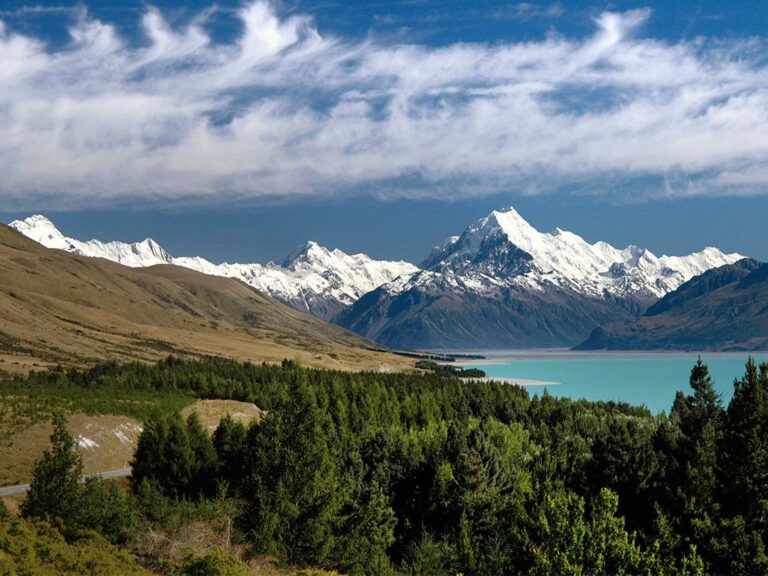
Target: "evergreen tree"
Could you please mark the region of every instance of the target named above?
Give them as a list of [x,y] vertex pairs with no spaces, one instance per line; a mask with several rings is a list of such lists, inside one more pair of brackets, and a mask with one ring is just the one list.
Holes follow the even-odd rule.
[[251,424],[246,440],[246,463],[248,472],[241,491],[249,506],[248,524],[255,539],[262,549],[276,554],[282,559],[301,564],[324,564],[334,544],[333,529],[340,503],[337,497],[337,469],[327,434],[328,420],[318,408],[316,399],[306,380],[306,373],[296,368],[292,379],[289,398],[280,411],[272,411],[260,422]]
[[178,414],[168,415],[153,414],[146,422],[139,438],[132,462],[132,484],[137,491],[145,480],[159,488],[165,494],[173,498],[195,498],[204,494],[213,495],[215,491],[216,455],[210,436],[201,426],[196,415],[192,415],[186,424]]
[[187,434],[192,455],[191,483],[185,492],[195,497],[205,496],[212,497],[216,492],[216,476],[218,469],[218,460],[211,436],[203,427],[197,414],[193,412],[186,421]]
[[721,471],[723,478],[724,502],[728,513],[733,516],[743,516],[749,524],[755,523],[757,529],[764,533],[768,530],[765,499],[768,492],[768,365],[763,364],[759,371],[751,356],[746,364],[744,377],[734,382],[734,395],[728,407],[725,432],[721,449],[724,459]]
[[380,487],[374,483],[354,498],[339,529],[336,539],[336,549],[333,554],[333,565],[343,571],[352,575],[371,576],[391,573],[392,569],[387,553],[394,540],[395,515]]
[[60,413],[55,413],[52,419],[53,431],[50,437],[51,448],[44,451],[42,456],[35,465],[29,492],[21,508],[22,517],[34,517],[47,520],[66,530],[66,526],[71,524],[78,512],[80,504],[80,493],[79,480],[82,474],[82,460],[73,437],[66,429],[66,418]]
[[547,498],[542,509],[539,524],[541,543],[534,548],[534,565],[532,573],[538,576],[611,574],[617,576],[632,576],[636,574],[659,574],[658,561],[655,555],[655,547],[644,551],[635,541],[635,537],[626,531],[623,519],[616,516],[618,508],[618,499],[615,493],[604,488],[592,504],[591,519],[586,520],[584,500],[574,494],[558,493]]
[[196,466],[195,455],[192,448],[188,431],[181,417],[177,414],[169,418],[167,430],[167,436],[164,443],[161,458],[164,468],[160,484],[169,496],[176,498],[180,498],[191,495]]
[[718,416],[722,408],[722,395],[715,389],[714,384],[710,376],[708,367],[699,356],[696,363],[692,369],[689,380],[689,384],[694,393],[688,400],[692,410],[700,411],[711,418]]
[[644,551],[636,543],[635,536],[626,532],[624,519],[618,516],[619,500],[617,495],[609,490],[603,488],[593,503],[590,521],[585,543],[584,565],[586,574],[610,574],[616,576],[642,574],[655,574],[658,570],[654,550]]
[[164,458],[165,450],[168,434],[168,428],[167,419],[160,414],[156,412],[151,414],[144,423],[131,464],[132,472],[132,485],[135,492],[139,492],[140,488],[147,483],[153,484],[159,488],[164,487],[167,471]]
[[129,542],[133,535],[137,522],[135,514],[132,509],[133,501],[113,482],[105,482],[95,476],[86,479],[79,496],[79,506],[75,517],[76,527],[81,530],[94,530],[102,535],[113,544],[125,544]]
[[230,489],[237,490],[245,473],[244,468],[246,429],[242,422],[236,421],[228,414],[220,422],[213,435],[213,444],[219,468],[218,477],[228,485]]
[[692,368],[689,383],[694,394],[685,398],[686,409],[678,411],[678,421],[682,436],[679,448],[678,460],[682,463],[683,478],[680,490],[685,494],[683,515],[689,519],[715,516],[718,511],[716,496],[718,459],[718,446],[722,434],[723,412],[720,394],[716,391],[707,366],[699,356],[696,365]]
[[543,504],[538,521],[539,536],[533,550],[534,565],[531,573],[535,576],[559,576],[565,574],[580,576],[584,573],[584,540],[587,533],[587,527],[584,521],[584,500],[576,495],[560,492],[547,497]]

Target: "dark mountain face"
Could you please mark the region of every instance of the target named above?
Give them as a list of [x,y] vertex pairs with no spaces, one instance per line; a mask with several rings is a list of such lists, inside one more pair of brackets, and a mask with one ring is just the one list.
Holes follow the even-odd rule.
[[748,350],[758,350],[768,348],[768,265],[749,259],[708,271],[692,279],[660,300],[641,317],[633,321],[607,324],[595,330],[588,339],[576,348],[586,350],[607,349]]
[[532,291],[513,286],[506,286],[480,293],[468,289],[460,283],[454,284],[436,275],[403,291],[391,293],[384,287],[367,294],[337,318],[339,324],[388,346],[398,348],[438,349],[443,348],[490,348],[555,347],[572,346],[602,322],[635,317],[643,309],[636,302],[589,298],[566,290]]
[[734,264],[713,269],[693,278],[659,300],[646,311],[644,316],[655,316],[680,307],[686,303],[734,282],[740,281],[762,266],[760,262],[750,258],[746,258]]

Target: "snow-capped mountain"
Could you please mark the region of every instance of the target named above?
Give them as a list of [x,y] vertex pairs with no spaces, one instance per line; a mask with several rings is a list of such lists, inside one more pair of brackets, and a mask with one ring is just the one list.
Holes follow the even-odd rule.
[[199,257],[173,257],[151,239],[136,243],[81,241],[66,237],[44,216],[34,216],[10,225],[48,247],[104,258],[135,267],[170,263],[213,275],[234,277],[294,307],[334,321],[358,333],[393,347],[424,348],[466,348],[564,346],[581,343],[597,325],[636,318],[649,306],[690,279],[710,269],[739,261],[743,256],[710,248],[685,256],[658,256],[635,245],[620,249],[603,242],[591,244],[574,233],[558,229],[551,233],[539,232],[512,209],[493,212],[436,247],[419,268],[404,262],[376,261],[363,254],[350,255],[309,242],[278,264],[215,264]]
[[293,252],[280,265],[272,262],[265,265],[256,263],[246,264],[231,263],[215,264],[201,257],[173,257],[154,241],[150,239],[134,243],[90,241],[84,242],[64,236],[47,217],[36,215],[23,220],[11,222],[10,226],[30,238],[50,248],[60,249],[86,256],[104,258],[130,267],[143,267],[161,264],[170,264],[193,269],[207,274],[237,278],[254,287],[294,307],[326,319],[333,318],[339,311],[353,303],[364,294],[402,275],[409,275],[418,270],[415,266],[406,262],[375,260],[364,254],[349,255],[339,250],[329,250],[312,241]]
[[620,250],[605,242],[589,243],[576,234],[558,228],[552,233],[539,232],[511,208],[505,211],[495,211],[468,227],[461,236],[455,236],[439,247],[421,264],[421,268],[454,276],[470,286],[491,287],[513,284],[543,290],[553,286],[564,288],[590,296],[604,296],[646,298],[660,298],[691,278],[715,267],[733,263],[744,257],[738,254],[725,254],[718,249],[710,247],[686,256],[657,256],[648,250],[632,245]]
[[49,219],[41,215],[35,215],[23,220],[17,220],[8,225],[31,239],[49,248],[58,249],[90,257],[99,257],[132,267],[145,267],[160,264],[172,264],[173,258],[152,239],[146,239],[141,242],[132,243],[114,242],[102,242],[98,240],[92,240],[84,242],[64,236]]
[[635,317],[656,300],[691,278],[712,268],[735,262],[744,257],[738,254],[725,254],[713,247],[682,257],[660,256],[636,246],[619,249],[604,242],[590,244],[576,234],[559,229],[551,233],[540,233],[511,208],[505,211],[496,211],[472,224],[459,236],[452,237],[436,248],[421,265],[422,270],[410,276],[402,276],[365,296],[338,317],[339,322],[346,327],[391,346],[426,348],[549,346],[572,345],[582,341],[598,324]]

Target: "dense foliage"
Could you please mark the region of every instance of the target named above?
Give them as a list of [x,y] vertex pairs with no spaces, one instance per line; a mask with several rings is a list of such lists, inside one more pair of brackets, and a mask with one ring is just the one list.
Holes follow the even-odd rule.
[[0,574],[7,575],[54,576],[81,576],[85,575],[112,576],[116,575],[127,576],[147,576],[151,574],[138,566],[127,552],[108,543],[104,538],[93,532],[85,533],[75,542],[67,542],[60,532],[48,523],[41,521],[27,521],[20,519],[0,519]]
[[346,373],[305,369],[290,361],[278,366],[241,364],[215,359],[188,361],[169,359],[156,365],[105,365],[89,371],[35,377],[38,386],[65,377],[69,386],[98,386],[250,401],[267,410],[265,417],[247,427],[227,417],[211,436],[194,417],[185,421],[167,410],[148,417],[134,460],[134,506],[161,516],[186,505],[225,507],[237,541],[289,563],[329,567],[349,574],[536,574],[768,574],[765,546],[768,535],[768,376],[768,365],[747,364],[744,377],[734,383],[734,398],[724,408],[703,363],[693,366],[689,394],[678,393],[669,415],[652,416],[646,409],[608,402],[571,401],[546,395],[531,398],[519,387],[423,374]]
[[438,375],[448,377],[452,376],[464,378],[482,378],[486,377],[485,371],[477,368],[466,368],[449,365],[451,364],[439,363],[428,360],[420,360],[415,363],[417,368],[431,371]]

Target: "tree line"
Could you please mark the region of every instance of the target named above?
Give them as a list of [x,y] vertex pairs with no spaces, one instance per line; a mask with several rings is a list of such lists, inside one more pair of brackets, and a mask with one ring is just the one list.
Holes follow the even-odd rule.
[[628,574],[767,574],[765,546],[768,533],[768,394],[768,366],[748,361],[728,406],[724,406],[701,359],[692,369],[687,392],[678,392],[669,414],[653,415],[646,409],[621,403],[577,401],[543,394],[531,398],[523,388],[489,382],[467,382],[435,374],[350,373],[307,369],[289,360],[279,366],[244,364],[218,359],[187,361],[170,358],[156,364],[103,365],[90,369],[30,375],[38,386],[66,382],[66,386],[163,391],[256,402],[266,413],[248,426],[226,417],[210,435],[193,415],[184,421],[175,411],[157,411],[147,418],[133,461],[132,495],[114,495],[85,486],[73,489],[85,499],[113,502],[105,508],[118,511],[116,518],[105,513],[83,518],[71,510],[48,511],[63,500],[39,478],[58,477],[73,466],[38,466],[24,514],[57,518],[63,532],[72,537],[84,529],[96,529],[116,543],[130,546],[132,514],[161,515],[180,506],[224,505],[231,537],[254,553],[269,554],[288,564],[324,567],[351,574]]

